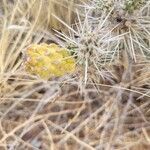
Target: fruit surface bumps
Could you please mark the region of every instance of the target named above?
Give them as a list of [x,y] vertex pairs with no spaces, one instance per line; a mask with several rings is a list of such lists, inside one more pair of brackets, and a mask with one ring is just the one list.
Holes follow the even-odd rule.
[[65,75],[65,74],[74,72],[75,68],[75,61],[73,57],[73,56],[70,55],[67,49],[59,47],[58,45],[54,44],[49,44],[51,45],[46,44],[42,44],[38,45],[39,44],[33,44],[27,48],[26,55],[25,67],[26,71],[30,73],[38,76],[45,79],[48,79],[52,77],[56,77]]

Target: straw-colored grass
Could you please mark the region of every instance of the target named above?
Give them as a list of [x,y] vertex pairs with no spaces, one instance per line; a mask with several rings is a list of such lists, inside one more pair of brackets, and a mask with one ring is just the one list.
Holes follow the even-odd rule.
[[[122,18],[116,18],[114,9],[112,5],[104,11],[99,8],[99,0],[90,1],[86,0],[2,0],[0,3],[0,99],[0,150],[79,150],[150,150],[150,62],[149,58],[150,48],[150,7],[148,1],[140,6],[136,4],[139,11],[139,16],[134,23],[129,19],[125,20],[123,15]],[[41,43],[56,43],[68,49],[76,61],[76,70],[74,73],[52,78],[45,80],[29,73],[24,70],[24,59],[23,54],[30,44],[39,44]],[[133,18],[136,14],[131,14]]]

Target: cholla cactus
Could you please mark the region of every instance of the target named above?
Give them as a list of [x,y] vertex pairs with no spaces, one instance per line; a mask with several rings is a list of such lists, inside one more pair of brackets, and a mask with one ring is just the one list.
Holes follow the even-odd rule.
[[124,9],[130,13],[131,13],[135,10],[139,8],[144,4],[145,4],[147,0],[126,0],[124,3]]
[[[106,30],[110,30],[111,34],[122,37],[123,40],[119,40],[118,48],[122,54],[122,50],[126,50],[130,58],[131,59],[136,62],[139,55],[143,57],[148,58],[150,55],[149,46],[150,42],[149,37],[150,26],[149,19],[149,12],[150,4],[148,0],[111,0],[107,2],[112,3],[111,5],[108,5],[110,7],[106,7],[107,3],[103,3],[106,1],[104,0],[95,0],[95,5],[93,5],[95,9],[91,11],[97,12],[97,8],[99,7],[99,10],[98,17],[100,21],[98,22],[101,26],[102,22],[101,24],[99,23],[102,19],[106,23],[104,24],[104,28],[108,27],[107,28]],[[96,16],[92,15],[96,18],[97,18],[97,13],[93,13],[91,14],[96,14]],[[102,3],[104,4],[103,9],[101,9]],[[109,47],[112,47],[112,44],[110,44]],[[107,13],[107,17],[105,17],[106,15]]]
[[110,10],[113,4],[113,0],[96,0],[92,1],[96,9],[103,11],[105,11],[108,10],[106,11]]
[[[79,30],[76,32],[71,32],[72,36],[68,36],[61,34],[62,38],[65,39],[68,44],[68,49],[73,52],[77,60],[77,64],[80,71],[81,76],[79,76],[82,81],[85,85],[90,82],[94,79],[96,83],[107,80],[111,81],[112,75],[108,70],[107,68],[111,63],[115,62],[115,58],[117,57],[119,53],[119,49],[116,49],[118,43],[121,39],[120,37],[116,37],[111,34],[110,34],[109,30],[106,30],[108,25],[104,26],[102,25],[101,27],[90,20],[89,14],[87,12],[87,16],[84,20],[84,21],[83,25],[76,24],[76,28]],[[103,22],[103,20],[101,24],[105,23]]]
[[67,73],[72,73],[75,69],[75,61],[74,59],[65,48],[60,48],[58,45],[54,44],[46,45],[48,44],[40,44],[42,45],[33,44],[28,48],[26,52],[26,56],[25,67],[26,71],[36,75],[40,76],[41,78],[48,79],[52,77],[56,77],[61,76]]
[[111,9],[112,11],[112,7],[114,7],[114,11],[118,10],[117,9],[121,10],[122,8],[122,11],[127,11],[125,12],[131,13],[137,9],[138,9],[144,5],[149,0],[120,0],[122,1],[118,0],[96,0],[92,1],[92,3],[95,9],[97,9],[99,11],[105,12],[104,11],[108,13]]

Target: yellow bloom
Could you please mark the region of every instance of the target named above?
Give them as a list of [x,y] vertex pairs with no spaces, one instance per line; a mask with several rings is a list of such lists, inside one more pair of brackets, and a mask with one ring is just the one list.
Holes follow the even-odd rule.
[[54,44],[46,45],[48,44],[43,44],[37,45],[39,44],[33,44],[27,49],[26,54],[26,60],[25,65],[26,71],[30,72],[29,73],[37,75],[41,77],[41,78],[48,79],[52,77],[56,77],[65,75],[65,74],[74,72],[75,68],[75,59],[69,54],[68,50],[64,48],[60,48],[58,45]]

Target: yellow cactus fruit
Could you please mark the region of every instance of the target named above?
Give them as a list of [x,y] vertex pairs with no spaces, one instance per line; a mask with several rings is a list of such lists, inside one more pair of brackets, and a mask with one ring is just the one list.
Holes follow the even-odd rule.
[[32,74],[39,76],[44,79],[48,79],[52,77],[57,77],[62,76],[68,73],[73,73],[75,69],[75,59],[69,53],[67,49],[59,47],[58,45],[54,44],[49,44],[51,45],[45,44],[44,43],[39,45],[37,44],[30,45],[26,52],[26,56],[25,67],[26,71]]

